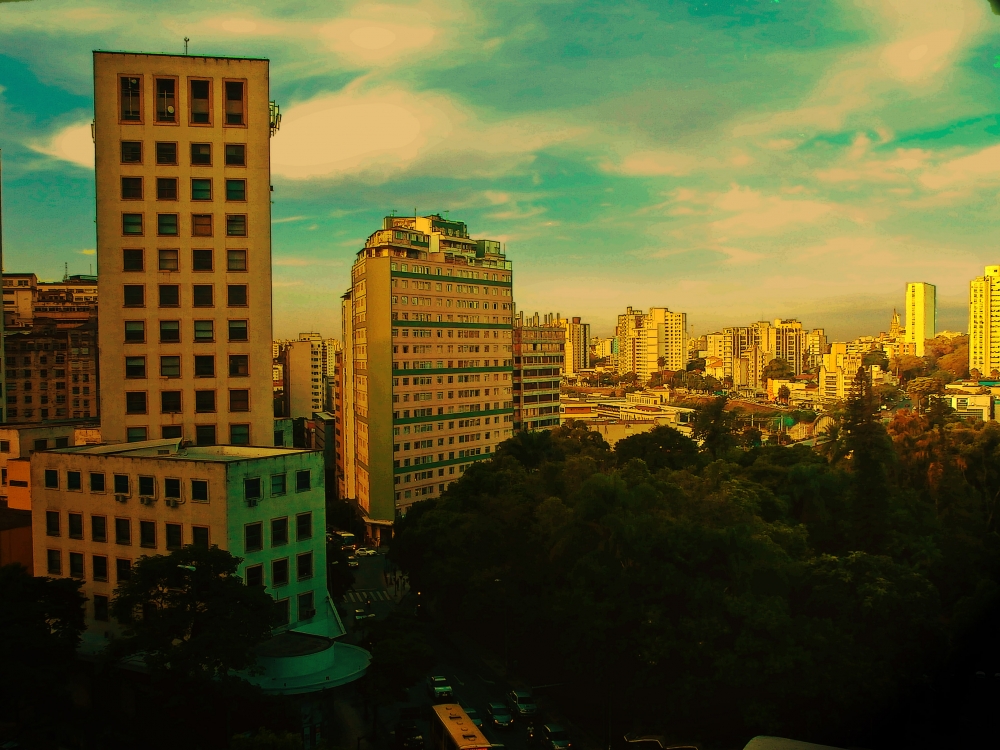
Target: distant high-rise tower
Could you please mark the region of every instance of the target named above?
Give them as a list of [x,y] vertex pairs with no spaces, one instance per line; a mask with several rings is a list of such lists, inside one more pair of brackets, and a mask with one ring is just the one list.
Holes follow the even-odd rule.
[[936,287],[932,284],[921,282],[909,282],[906,288],[905,312],[906,318],[905,342],[914,345],[916,356],[923,356],[925,352],[925,340],[934,338],[936,334]]
[[985,266],[984,275],[973,280],[970,285],[969,339],[969,370],[978,370],[983,378],[1000,378],[1000,265]]

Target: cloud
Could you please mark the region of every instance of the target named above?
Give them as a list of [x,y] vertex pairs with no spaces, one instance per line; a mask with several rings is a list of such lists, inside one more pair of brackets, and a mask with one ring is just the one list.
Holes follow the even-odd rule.
[[311,218],[307,216],[301,215],[293,216],[280,218],[271,220],[271,224],[279,224],[284,223],[295,222],[305,220]]
[[968,184],[974,182],[993,182],[1000,178],[1000,145],[986,147],[975,153],[949,160],[942,164],[938,168],[929,171],[921,176],[920,181],[924,186],[936,190],[940,190],[950,186]]
[[629,176],[684,176],[689,174],[699,162],[695,157],[681,153],[662,151],[644,151],[631,154],[616,164],[607,160],[601,165],[603,170]]
[[67,126],[53,134],[47,142],[28,144],[32,150],[90,169],[94,169],[95,155],[90,123],[86,122]]
[[89,255],[96,255],[96,249],[84,249],[77,251],[80,253],[78,254]]

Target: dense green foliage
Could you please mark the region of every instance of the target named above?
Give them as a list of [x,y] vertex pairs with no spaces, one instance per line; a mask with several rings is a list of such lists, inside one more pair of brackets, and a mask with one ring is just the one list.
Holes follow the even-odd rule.
[[574,423],[546,433],[519,434],[502,445],[491,462],[475,465],[438,500],[417,504],[400,523],[391,554],[448,623],[495,645],[503,642],[505,617],[520,670],[535,684],[565,682],[573,700],[596,717],[613,716],[614,732],[635,729],[712,743],[743,741],[756,732],[847,744],[934,674],[964,632],[997,597],[1000,425],[963,425],[945,415],[900,412],[887,427],[877,418],[878,396],[861,376],[840,425],[821,448],[739,445],[722,398],[700,411],[695,428],[701,447],[666,426],[622,440],[613,452],[598,435]]

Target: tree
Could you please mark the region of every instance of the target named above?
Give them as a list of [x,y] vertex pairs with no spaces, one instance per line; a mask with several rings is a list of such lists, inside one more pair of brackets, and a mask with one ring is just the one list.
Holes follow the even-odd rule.
[[907,391],[914,405],[918,411],[923,411],[927,409],[929,401],[931,395],[942,393],[944,389],[941,383],[938,379],[927,377],[916,377],[907,384]]
[[889,371],[889,359],[886,353],[881,349],[873,349],[865,354],[862,359],[862,364],[867,367],[877,366],[884,371]]
[[697,412],[693,429],[695,437],[701,440],[703,449],[715,460],[724,457],[735,444],[735,440],[732,434],[733,416],[726,411],[728,397],[722,396],[714,399],[707,405],[701,408]]
[[762,372],[762,381],[789,379],[795,375],[794,370],[790,364],[785,360],[781,358],[774,358],[765,366]]
[[663,425],[655,427],[648,432],[632,435],[621,440],[616,444],[614,452],[617,464],[623,466],[632,459],[642,459],[650,471],[655,473],[661,468],[679,469],[699,464],[698,447],[696,443],[672,427]]
[[791,392],[787,385],[783,384],[778,388],[778,399],[781,403],[788,404],[790,399]]

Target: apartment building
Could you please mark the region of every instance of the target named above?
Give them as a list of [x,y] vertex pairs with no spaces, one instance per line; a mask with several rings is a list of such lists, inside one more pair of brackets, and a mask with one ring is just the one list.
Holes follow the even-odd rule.
[[282,388],[285,404],[282,415],[294,418],[311,418],[313,413],[334,408],[328,396],[328,385],[337,365],[337,355],[341,347],[337,339],[323,337],[318,333],[300,333],[297,340],[280,342],[276,363],[282,370]]
[[637,357],[637,374],[641,382],[648,382],[653,373],[663,370],[677,371],[685,368],[689,360],[689,353],[686,314],[672,312],[666,308],[651,308],[644,318],[640,335],[646,340],[638,343],[643,352],[642,357]]
[[639,361],[643,359],[645,341],[640,332],[644,321],[644,313],[640,310],[635,310],[629,305],[625,313],[618,315],[615,336],[618,342],[618,354],[617,371],[619,375],[637,372]]
[[564,365],[564,371],[566,375],[573,375],[590,368],[590,325],[582,322],[581,317],[574,317],[566,319],[559,317],[557,312],[556,324],[564,329],[564,354],[565,358]]
[[[734,386],[757,390],[766,386],[761,377],[762,370],[772,359],[779,358],[787,361],[796,375],[808,370],[810,351],[810,334],[812,338],[812,347],[817,352],[826,347],[825,336],[821,328],[808,333],[799,321],[791,319],[776,319],[772,321],[759,321],[749,326],[731,327],[724,328],[720,334],[709,334],[708,341],[710,356],[720,356],[723,362],[724,377],[732,377]],[[712,352],[722,352],[717,355]]]
[[92,275],[67,275],[62,281],[39,281],[35,273],[4,273],[3,279],[4,330],[30,327],[37,316],[54,321],[61,327],[75,327],[97,317],[98,303],[97,277]]
[[936,289],[935,285],[923,282],[909,282],[906,286],[905,313],[906,317],[905,342],[913,345],[916,356],[925,356],[925,341],[936,336],[937,311],[936,304]]
[[560,421],[560,387],[564,364],[568,356],[566,336],[566,329],[549,316],[541,318],[537,312],[530,319],[518,312],[514,319],[513,338],[513,382],[514,430],[530,431],[558,426]]
[[279,122],[269,98],[268,61],[264,59],[94,52],[99,323],[101,332],[102,414],[104,438],[108,443],[182,437],[197,444],[269,444],[272,438],[272,383],[267,347],[271,340],[270,202],[269,138]]
[[985,266],[984,274],[970,282],[969,325],[969,370],[976,370],[983,378],[1000,379],[1000,265]]
[[512,434],[513,313],[511,267],[497,241],[470,239],[466,223],[431,215],[420,217],[385,216],[382,228],[370,236],[352,267],[352,289],[343,299],[343,345],[346,356],[342,390],[353,394],[340,397],[344,418],[345,453],[352,454],[353,484],[346,484],[344,497],[355,501],[373,537],[416,501],[438,495],[475,461],[489,458],[498,444]]

